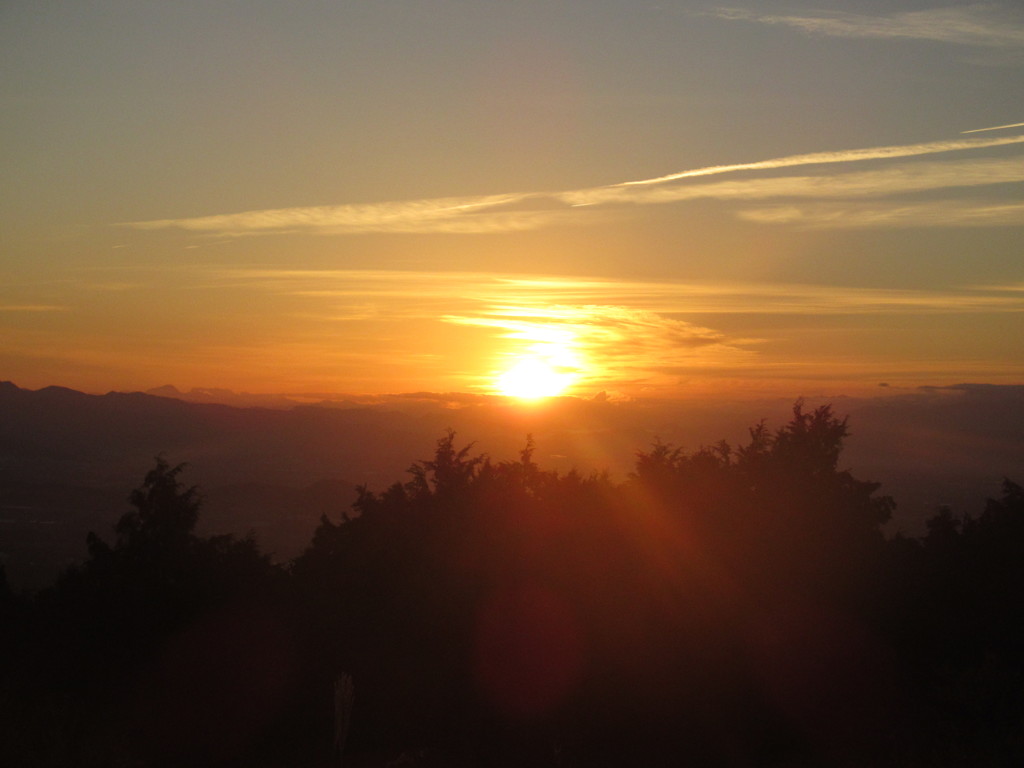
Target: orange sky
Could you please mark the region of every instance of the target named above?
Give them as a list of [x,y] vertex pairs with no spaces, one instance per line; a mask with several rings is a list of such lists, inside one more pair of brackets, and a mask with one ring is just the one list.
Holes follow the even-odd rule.
[[880,384],[1019,383],[1024,377],[1024,76],[1024,13],[1015,3],[935,7],[923,3],[824,2],[772,16],[754,9],[682,1],[643,9],[626,2],[493,4],[383,0],[370,7],[328,3],[290,11],[265,2],[119,6],[86,3],[57,13],[23,2],[0,9],[2,135],[0,209],[0,377],[31,388],[57,384],[98,392],[173,385],[284,393],[451,391],[497,392],[509,370],[525,365],[528,378],[555,377],[568,394],[684,397],[699,393],[810,395],[873,391]]

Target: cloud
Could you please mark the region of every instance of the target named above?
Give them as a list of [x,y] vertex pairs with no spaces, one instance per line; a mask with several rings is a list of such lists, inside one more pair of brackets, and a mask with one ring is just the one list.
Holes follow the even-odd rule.
[[1012,124],[1009,124],[963,131],[962,134],[967,134],[981,132],[1000,130],[1013,128],[1024,127],[1024,123],[1016,123]]
[[1016,18],[993,4],[975,4],[961,7],[939,8],[877,16],[837,12],[815,12],[798,15],[774,15],[741,8],[719,8],[709,13],[717,18],[791,27],[807,33],[846,38],[877,38],[926,40],[966,46],[996,48],[1014,48],[1024,46],[1024,25]]
[[802,154],[746,163],[714,166],[678,172],[654,178],[620,183],[612,187],[651,185],[695,177],[750,170],[768,170],[800,166],[856,162],[874,160],[887,160],[965,150],[991,148],[1024,142],[1024,135],[991,139],[971,139],[949,140],[848,150]]
[[[669,319],[680,314],[863,314],[921,312],[1024,312],[1024,296],[1017,295],[1016,284],[943,290],[912,290],[810,285],[733,282],[620,280],[590,277],[523,276],[470,272],[248,269],[206,269],[202,273],[221,285],[245,286],[252,290],[286,296],[299,295],[345,309],[357,305],[362,313],[386,304],[388,317],[458,320],[462,324],[513,330],[516,322],[522,331],[546,322],[552,329],[568,329],[593,323],[604,326],[614,319],[664,317]],[[711,330],[703,339],[726,343],[730,340]]]
[[62,312],[70,310],[66,306],[42,304],[0,304],[0,312],[24,312],[31,313]]
[[178,228],[196,232],[225,235],[284,233],[302,231],[330,234],[353,234],[371,232],[447,232],[480,233],[532,228],[548,224],[564,212],[556,209],[517,211],[502,210],[508,206],[520,202],[531,195],[509,194],[454,198],[444,198],[376,203],[263,210],[191,218],[158,220],[124,224],[132,228],[146,230]]
[[[269,391],[299,370],[308,389],[328,392],[343,375],[346,389],[372,391],[395,381],[435,381],[448,390],[492,392],[496,378],[526,356],[537,355],[553,361],[575,379],[574,392],[675,390],[681,377],[703,380],[709,371],[720,379],[791,375],[794,382],[822,376],[833,382],[840,376],[893,380],[904,361],[850,359],[829,329],[838,326],[831,318],[884,330],[906,318],[944,315],[957,324],[965,314],[993,315],[1024,312],[1024,293],[1017,284],[927,290],[889,289],[733,281],[666,281],[450,272],[273,269],[191,265],[187,276],[173,266],[175,290],[215,291],[233,304],[258,308],[263,325],[228,334],[206,333],[180,348],[163,346],[154,351],[156,370],[243,372]],[[907,374],[922,375],[931,358],[905,361]],[[935,358],[934,363],[964,370],[963,365]],[[800,352],[817,344],[818,353]],[[927,380],[944,380],[933,371]],[[90,350],[103,348],[90,339]]]
[[666,203],[700,199],[743,200],[779,197],[878,197],[914,192],[1019,182],[1024,181],[1024,155],[1009,158],[979,159],[949,162],[904,164],[872,171],[816,176],[791,176],[718,182],[693,185],[621,186],[595,189],[563,194],[566,198],[582,205],[621,203],[645,204]]
[[730,338],[720,332],[642,308],[617,305],[558,305],[525,303],[518,305],[489,305],[468,313],[444,315],[443,322],[492,329],[501,338],[513,342],[507,357],[513,360],[524,353],[547,358],[574,377],[576,386],[583,388],[601,388],[609,381],[646,380],[669,371],[742,364],[754,354],[748,347],[757,340]]
[[786,205],[740,211],[738,217],[759,223],[796,225],[807,229],[838,228],[1003,226],[1024,226],[1024,203],[1002,203],[967,200],[956,200],[903,205],[889,205],[869,204],[856,205],[832,203],[801,205]]
[[[164,318],[182,332],[162,341],[140,327],[124,326],[122,314],[105,301],[86,302],[75,342],[66,344],[21,315],[7,315],[8,360],[46,359],[47,370],[127,371],[125,361],[140,363],[158,380],[201,380],[213,370],[221,386],[244,378],[265,391],[281,391],[284,386],[327,392],[343,380],[346,388],[370,391],[409,381],[459,390],[490,391],[496,370],[522,350],[538,344],[575,350],[581,391],[675,387],[680,376],[701,379],[701,371],[714,371],[714,378],[749,376],[752,381],[783,372],[805,382],[816,375],[863,377],[868,370],[878,380],[895,380],[898,360],[858,358],[843,369],[844,339],[832,329],[856,326],[879,329],[931,326],[914,318],[944,315],[957,328],[966,312],[994,317],[1024,312],[1024,293],[1019,282],[937,290],[900,290],[726,281],[637,280],[473,272],[244,268],[202,263],[172,264],[139,268],[140,295],[155,296],[156,320]],[[947,365],[956,377],[928,374],[927,381],[959,380],[976,363],[935,355],[935,365]],[[976,365],[1005,365],[1001,380],[1013,379],[1013,360],[986,351],[981,343]],[[182,329],[175,306],[200,307],[195,322]],[[11,300],[0,307],[17,312],[51,306]],[[921,379],[927,360],[907,360],[907,373]],[[65,276],[72,282],[97,275],[95,268],[82,268]],[[821,351],[836,349],[837,360],[819,360],[819,352],[799,352],[816,344]],[[229,322],[223,307],[246,307],[243,319]],[[141,357],[125,352],[144,336],[148,344]],[[192,295],[209,290],[217,295],[216,307],[210,304]],[[125,333],[108,333],[115,326]]]
[[706,198],[726,200],[795,196],[880,196],[907,192],[1024,181],[1024,165],[1019,157],[907,165],[861,173],[741,179],[727,182],[685,183],[695,179],[744,171],[769,171],[793,167],[882,161],[955,152],[996,148],[1024,143],[1024,135],[989,138],[974,138],[795,155],[752,162],[691,169],[657,177],[603,186],[556,192],[527,192],[477,196],[265,210],[210,216],[125,223],[120,225],[140,230],[180,229],[208,235],[231,236],[292,233],[325,234],[394,233],[499,233],[589,221],[599,211],[606,214],[611,206],[669,203]]
[[1014,283],[998,285],[986,285],[972,286],[972,290],[994,292],[999,292],[1024,293],[1024,282]]

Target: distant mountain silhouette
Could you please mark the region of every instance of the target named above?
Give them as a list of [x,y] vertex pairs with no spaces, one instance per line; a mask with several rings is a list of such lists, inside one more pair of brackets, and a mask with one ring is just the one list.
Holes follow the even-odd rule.
[[146,390],[145,394],[181,400],[194,403],[210,403],[228,405],[239,407],[258,407],[280,409],[289,409],[318,398],[298,398],[274,394],[267,395],[263,394],[237,393],[231,390],[220,388],[194,388],[185,392],[170,384]]
[[[763,418],[778,424],[786,419],[791,399],[734,402],[710,400],[610,402],[605,398],[561,398],[526,408],[501,398],[466,395],[419,393],[287,407],[287,396],[266,396],[276,407],[236,407],[214,402],[185,402],[181,397],[227,397],[222,390],[197,390],[185,395],[171,385],[146,393],[92,395],[57,386],[31,391],[0,381],[0,520],[18,520],[19,542],[49,543],[28,562],[25,548],[0,535],[0,563],[5,557],[12,582],[57,572],[89,527],[104,532],[125,510],[124,489],[132,486],[162,452],[173,462],[188,462],[189,476],[205,494],[203,525],[209,533],[256,533],[263,549],[285,558],[294,555],[337,495],[334,519],[350,504],[356,483],[379,489],[403,476],[411,456],[428,455],[437,436],[449,428],[474,437],[480,450],[502,460],[516,456],[527,433],[535,436],[539,465],[555,470],[608,471],[621,478],[632,469],[636,453],[659,439],[693,450],[722,438],[742,442],[750,425]],[[887,393],[879,398],[837,398],[837,406],[850,415],[851,433],[843,461],[857,474],[879,482],[899,503],[892,527],[923,534],[925,520],[942,504],[958,512],[973,512],[978,499],[996,495],[1004,476],[1019,477],[1024,447],[1024,387],[965,384],[947,388]],[[15,515],[2,507],[18,483],[41,489],[36,497],[61,499]],[[76,493],[86,502],[74,505]]]
[[[368,467],[342,416],[321,424],[313,413],[237,408],[215,404],[195,404],[139,393],[109,393],[99,397],[56,386],[29,392],[7,382],[0,383],[0,564],[6,564],[13,585],[35,588],[46,582],[71,561],[84,556],[85,534],[90,530],[106,533],[127,507],[125,491],[159,453],[190,464],[190,473],[208,498],[203,528],[207,533],[256,533],[263,549],[286,560],[304,547],[322,514],[340,515],[354,497],[354,484],[342,475],[353,463]],[[359,428],[364,446],[374,438],[366,428]]]

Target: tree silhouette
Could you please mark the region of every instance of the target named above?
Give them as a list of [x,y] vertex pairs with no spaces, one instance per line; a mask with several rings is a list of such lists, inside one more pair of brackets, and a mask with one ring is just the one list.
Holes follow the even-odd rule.
[[[650,754],[688,750],[711,756],[729,728],[736,743],[763,744],[765,723],[799,715],[822,690],[797,694],[758,666],[785,666],[809,676],[814,664],[868,664],[859,650],[833,646],[833,631],[808,633],[816,620],[861,626],[855,614],[869,593],[871,567],[884,547],[880,527],[892,510],[892,500],[874,495],[878,485],[855,479],[838,464],[848,426],[826,406],[807,413],[797,402],[790,422],[772,433],[764,424],[753,427],[749,444],[735,449],[724,442],[689,454],[663,443],[638,454],[635,472],[626,484],[541,470],[534,462],[531,439],[515,462],[495,462],[456,444],[453,431],[438,440],[434,457],[411,466],[411,479],[377,493],[361,487],[351,519],[322,522],[309,549],[292,568],[335,657],[325,679],[350,670],[369,701],[361,700],[364,727],[379,717],[378,732],[411,742],[427,733],[453,739],[472,721],[475,733],[496,738],[513,721],[522,744],[564,718],[588,724],[573,737],[610,754],[644,741]],[[780,707],[762,700],[764,686],[782,687]],[[831,695],[857,697],[858,707],[866,695],[852,684]],[[544,689],[533,676],[540,669],[559,686]],[[769,625],[776,636],[768,642],[762,634]],[[360,713],[356,712],[354,738],[359,739]]]
[[722,442],[690,452],[660,442],[638,453],[634,471],[625,481],[544,470],[535,461],[532,437],[514,461],[494,461],[446,431],[430,458],[412,463],[408,478],[377,492],[361,486],[349,516],[322,520],[307,550],[285,570],[272,565],[251,539],[197,536],[200,493],[182,482],[184,467],[159,458],[135,491],[110,543],[90,533],[87,560],[33,600],[11,595],[0,580],[0,645],[6,652],[0,714],[8,716],[7,764],[316,765],[337,757],[336,681],[348,681],[359,692],[345,718],[346,756],[373,765],[404,754],[458,764],[730,765],[859,764],[1016,764],[1021,756],[1024,664],[1024,490],[1009,480],[977,516],[935,515],[922,540],[881,535],[894,501],[841,466],[848,425],[827,406],[808,411],[797,401],[790,420],[776,430],[758,423],[739,447]]
[[[91,751],[106,755],[100,763],[113,763],[130,753],[147,765],[211,764],[246,753],[260,729],[284,703],[282,635],[273,602],[282,574],[251,540],[229,536],[199,537],[194,532],[200,508],[198,490],[181,482],[184,465],[172,466],[161,456],[129,499],[133,508],[118,520],[112,545],[92,532],[87,538],[88,559],[62,573],[54,587],[38,596],[36,628],[40,641],[34,682],[71,708],[52,718],[58,724],[88,723],[88,735],[62,736],[63,764],[95,763]],[[105,723],[120,724],[115,735]]]
[[163,456],[157,456],[155,467],[147,473],[142,485],[131,493],[130,500],[136,511],[127,513],[121,518],[116,527],[118,547],[153,547],[170,549],[181,545],[191,537],[198,519],[200,503],[196,486],[185,488],[178,478],[187,465],[181,463],[172,468]]

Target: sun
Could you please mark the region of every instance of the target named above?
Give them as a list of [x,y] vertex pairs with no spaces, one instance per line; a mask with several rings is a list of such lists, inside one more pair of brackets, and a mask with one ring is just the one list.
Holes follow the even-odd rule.
[[571,384],[574,377],[571,373],[561,371],[554,365],[539,357],[528,357],[519,361],[511,368],[497,378],[495,385],[498,392],[505,396],[531,400],[560,395]]

